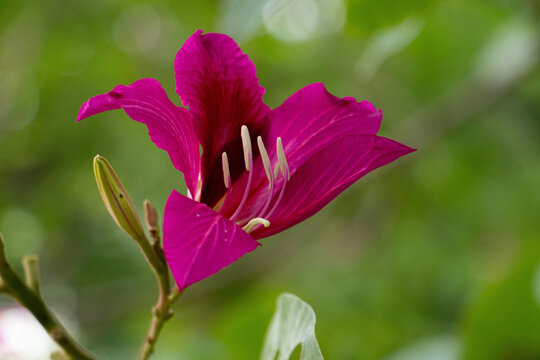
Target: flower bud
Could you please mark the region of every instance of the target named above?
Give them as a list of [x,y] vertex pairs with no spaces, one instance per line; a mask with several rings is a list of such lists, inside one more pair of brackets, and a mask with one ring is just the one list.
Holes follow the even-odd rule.
[[148,230],[152,237],[159,236],[159,216],[157,211],[150,201],[149,200],[145,200],[143,204],[144,204],[144,211],[146,223],[148,227]]
[[120,228],[134,239],[145,239],[144,231],[141,222],[133,205],[123,185],[110,164],[104,157],[97,155],[94,159],[94,171],[99,191],[105,205],[110,214]]

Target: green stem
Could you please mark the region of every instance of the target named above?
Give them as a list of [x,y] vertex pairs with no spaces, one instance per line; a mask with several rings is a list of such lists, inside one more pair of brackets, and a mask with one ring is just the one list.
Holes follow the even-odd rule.
[[161,294],[157,305],[152,309],[153,314],[151,324],[146,336],[139,355],[139,360],[145,360],[149,358],[154,351],[154,348],[165,322],[173,316],[173,313],[170,309],[173,303],[179,298],[180,293],[175,287],[167,297],[167,301],[161,301],[162,297]]
[[159,292],[159,296],[156,304],[152,310],[152,320],[139,354],[138,360],[145,360],[149,358],[154,351],[154,348],[165,322],[173,316],[171,308],[172,304],[178,299],[180,293],[176,287],[171,290],[169,271],[166,262],[162,246],[160,240],[159,231],[149,231],[152,238],[152,244],[146,238],[136,240],[147,261],[155,275],[158,284]]
[[[76,360],[93,360],[97,358],[73,339],[51,311],[49,310],[37,289],[37,277],[32,277],[32,283],[36,290],[29,288],[14,270],[7,259],[5,251],[5,242],[0,234],[0,275],[2,279],[2,287],[5,292],[13,297],[24,307],[29,310],[45,329],[53,340],[62,348],[67,355]],[[35,271],[35,268],[30,270]]]

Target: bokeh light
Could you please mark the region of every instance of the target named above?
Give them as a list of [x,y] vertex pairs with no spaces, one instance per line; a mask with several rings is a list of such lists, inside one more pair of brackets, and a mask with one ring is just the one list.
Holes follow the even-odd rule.
[[308,40],[318,35],[340,32],[344,25],[346,16],[346,9],[343,0],[270,0],[263,6],[263,20],[266,28],[270,34],[280,40],[287,42],[300,42]]
[[40,360],[49,358],[51,353],[57,350],[58,346],[52,341],[47,333],[30,313],[26,309],[19,307],[5,308],[0,308],[0,358],[6,360]]

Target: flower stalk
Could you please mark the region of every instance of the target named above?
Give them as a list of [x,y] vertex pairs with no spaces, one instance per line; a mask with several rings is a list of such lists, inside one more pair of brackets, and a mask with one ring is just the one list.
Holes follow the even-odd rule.
[[[173,303],[179,298],[180,294],[179,290],[175,287],[171,289],[170,282],[170,277],[161,242],[159,227],[159,219],[157,211],[148,199],[144,201],[145,219],[149,234],[152,240],[151,248],[158,258],[161,264],[163,264],[164,271],[159,268],[154,269],[150,263],[150,265],[154,271],[158,283],[159,295],[156,305],[152,309],[152,320],[146,336],[140,351],[138,359],[143,360],[148,359],[154,351],[155,346],[165,322],[170,319],[173,315],[171,308]],[[149,240],[146,240],[147,245]]]
[[110,163],[102,156],[96,155],[94,159],[94,171],[99,191],[103,201],[109,213],[118,226],[136,242],[156,276],[161,289],[161,287],[168,289],[168,269],[166,263],[160,257],[148,240],[143,230],[141,222],[133,204],[125,188]]
[[[108,161],[99,155],[94,158],[94,171],[101,196],[110,214],[119,227],[131,237],[136,242],[155,276],[158,284],[159,294],[157,302],[152,309],[152,320],[140,351],[138,359],[147,360],[154,351],[155,346],[165,322],[173,316],[172,305],[180,296],[180,292],[177,287],[172,288],[169,272],[161,242],[158,211],[147,199],[144,203],[145,219],[151,241],[146,236],[139,218],[125,188]],[[67,357],[77,360],[93,360],[97,358],[76,342],[68,333],[42,299],[39,287],[39,261],[37,255],[28,255],[23,258],[24,280],[14,271],[6,256],[5,249],[5,244],[0,233],[0,292],[5,293],[13,297],[24,307],[30,311],[45,329],[53,340],[60,346]]]
[[159,221],[157,210],[148,200],[144,200],[144,208],[145,220],[151,240],[150,242],[144,232],[141,222],[133,204],[125,188],[110,163],[104,157],[97,155],[94,159],[94,171],[99,191],[103,201],[111,216],[119,227],[133,239],[137,244],[154,274],[158,285],[159,293],[157,302],[152,311],[152,320],[138,357],[142,360],[147,359],[154,351],[155,344],[159,336],[164,323],[172,316],[171,306],[178,297],[178,288],[171,289],[171,284],[169,272],[160,238]]
[[94,360],[97,358],[78,343],[71,337],[63,326],[45,303],[39,291],[38,261],[37,256],[28,256],[24,258],[23,263],[25,269],[26,279],[26,284],[14,270],[8,260],[5,251],[5,243],[0,233],[0,276],[2,280],[0,289],[5,293],[13,297],[23,306],[31,312],[44,328],[50,336],[63,350],[71,359],[80,360]]

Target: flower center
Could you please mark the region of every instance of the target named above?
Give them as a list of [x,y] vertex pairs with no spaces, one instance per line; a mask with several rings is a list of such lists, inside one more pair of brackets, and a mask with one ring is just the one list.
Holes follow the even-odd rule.
[[[271,223],[267,220],[271,217],[279,206],[285,192],[287,183],[290,179],[290,172],[283,146],[281,138],[279,136],[276,141],[276,148],[277,160],[272,170],[272,164],[267,151],[260,135],[257,138],[257,143],[265,173],[269,183],[267,196],[259,208],[252,212],[250,216],[238,219],[248,199],[253,177],[253,157],[250,134],[248,128],[244,125],[241,129],[241,136],[244,153],[245,168],[249,173],[247,183],[241,200],[230,219],[243,227],[244,230],[249,233],[262,225],[267,228]],[[227,191],[226,195],[216,207],[223,208],[230,196],[231,190],[231,178],[229,168],[229,163],[227,153],[223,152],[222,157],[223,180]]]

